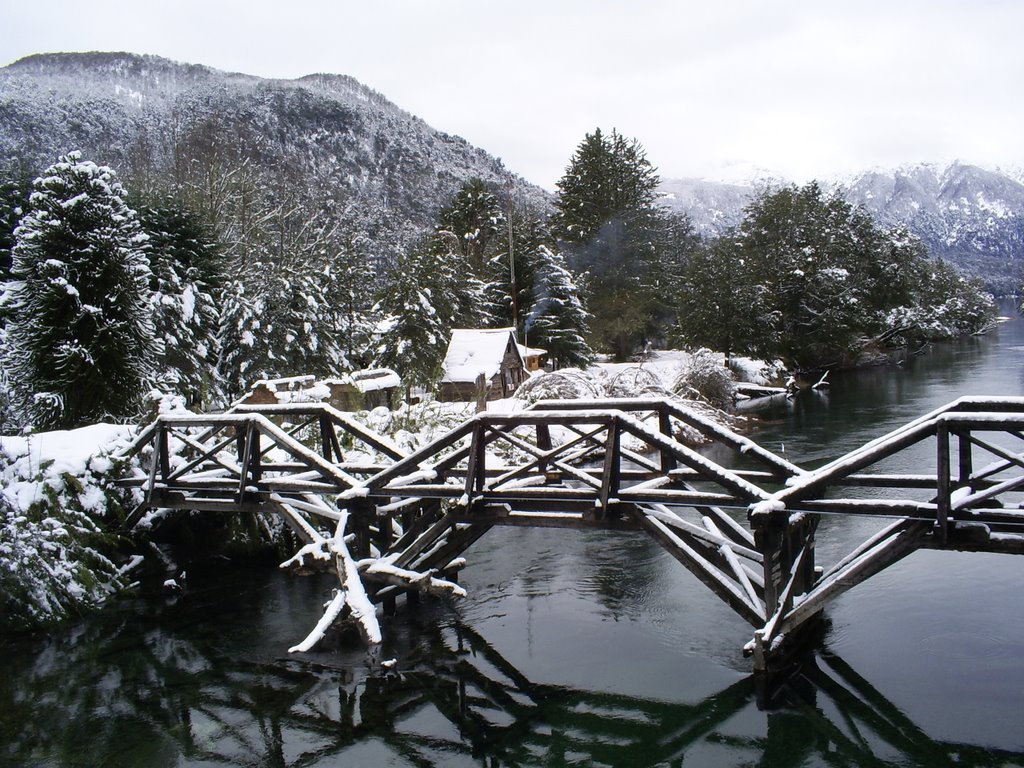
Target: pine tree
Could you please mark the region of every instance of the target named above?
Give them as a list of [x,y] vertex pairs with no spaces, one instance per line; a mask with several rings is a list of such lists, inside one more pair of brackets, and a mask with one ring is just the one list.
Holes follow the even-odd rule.
[[878,229],[866,213],[812,182],[802,187],[790,186],[762,192],[749,207],[739,228],[690,262],[688,284],[681,294],[680,333],[694,345],[704,344],[781,360],[797,371],[854,364],[866,349],[902,340],[939,338],[978,329],[992,317],[992,304],[980,290],[940,263],[929,261],[921,245],[903,232]]
[[484,181],[478,178],[473,178],[464,183],[449,205],[440,211],[437,231],[452,234],[459,250],[465,258],[476,276],[483,278],[491,245],[506,233],[506,216],[501,203],[495,194]]
[[611,353],[618,359],[626,358],[647,339],[660,332],[656,326],[657,310],[646,287],[653,284],[649,272],[659,269],[661,255],[655,246],[662,241],[659,230],[664,220],[654,208],[655,191],[659,180],[642,147],[635,139],[628,140],[613,130],[609,137],[598,129],[584,138],[558,185],[557,211],[553,219],[553,230],[564,245],[567,258],[577,274],[586,275],[588,308],[592,315],[592,337],[595,347]]
[[0,171],[0,282],[9,279],[12,259],[12,252],[15,241],[14,231],[28,207],[28,201],[32,190],[33,174],[28,171],[24,164],[9,160]]
[[598,127],[592,134],[587,134],[575,152],[565,173],[557,184],[558,194],[556,202],[555,231],[559,238],[568,243],[583,244],[593,240],[611,222],[617,221],[634,229],[642,226],[651,212],[659,179],[644,150],[636,139],[628,140],[613,129],[611,136],[605,136]]
[[527,209],[518,209],[511,212],[511,225],[497,240],[489,261],[484,281],[486,325],[493,328],[514,327],[520,339],[524,338],[525,324],[528,311],[535,301],[539,250],[549,245],[550,235],[543,216],[538,212]]
[[561,255],[545,246],[537,248],[536,279],[534,289],[535,299],[527,314],[523,339],[531,345],[547,350],[550,361],[555,368],[564,367],[586,368],[594,360],[594,353],[586,341],[589,318],[572,275]]
[[247,236],[248,249],[231,260],[229,281],[223,292],[221,337],[222,353],[217,368],[231,394],[237,394],[258,379],[298,375],[335,376],[362,364],[371,331],[368,319],[371,271],[357,229],[345,228],[331,207],[317,207],[315,201],[286,199],[262,212],[259,223]]
[[723,353],[727,361],[734,352],[771,355],[775,349],[772,323],[767,320],[765,287],[751,279],[742,258],[738,258],[731,249],[732,237],[724,235],[714,242],[693,252],[685,264],[675,297],[676,323],[670,335],[672,344],[691,349],[706,347]]
[[451,334],[453,319],[444,281],[437,283],[436,253],[428,239],[411,249],[401,257],[398,265],[384,289],[375,310],[382,318],[380,339],[375,350],[374,365],[391,368],[399,373],[408,388],[419,386],[430,389],[438,378],[448,339]]
[[112,170],[81,159],[80,153],[74,152],[62,157],[35,181],[28,212],[15,232],[11,281],[7,284],[5,302],[13,314],[9,323],[4,357],[14,406],[25,422],[41,429],[69,428],[106,418],[122,418],[133,415],[153,371],[154,355],[146,237],[134,213],[125,202],[125,192]]
[[183,395],[190,406],[203,406],[223,398],[215,375],[215,368],[219,353],[218,331],[220,319],[219,306],[214,294],[221,279],[216,258],[216,249],[193,214],[168,205],[156,208],[140,208],[140,219],[149,237],[152,295],[151,299],[157,342],[157,357],[155,383],[158,389]]
[[353,367],[341,349],[337,332],[339,328],[338,308],[330,301],[336,278],[327,264],[317,267],[302,260],[278,261],[265,253],[255,254],[246,280],[236,278],[226,286],[223,300],[221,341],[223,348],[218,368],[231,394],[237,394],[259,379],[299,375],[332,376]]

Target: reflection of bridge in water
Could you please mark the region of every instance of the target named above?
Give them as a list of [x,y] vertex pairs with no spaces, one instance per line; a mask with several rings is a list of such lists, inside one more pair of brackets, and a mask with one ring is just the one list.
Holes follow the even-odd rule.
[[[324,619],[303,647],[309,647],[335,617],[353,613],[371,641],[380,637],[370,600],[392,609],[397,595],[458,590],[449,578],[465,564],[460,555],[495,524],[646,531],[756,630],[748,646],[756,670],[768,669],[830,600],[920,548],[1024,554],[1024,398],[960,399],[813,471],[806,471],[743,437],[667,400],[547,401],[515,414],[481,413],[411,455],[328,406],[254,406],[221,415],[163,415],[139,435],[130,452],[148,452],[149,473],[124,482],[145,487],[146,501],[132,520],[148,507],[279,514],[291,527],[304,545],[299,555],[334,565],[341,586]],[[815,562],[815,537],[823,514],[869,516],[885,521],[876,534],[825,568]],[[675,439],[683,429],[727,448],[734,460],[727,466],[712,461]],[[932,459],[913,474],[888,474],[886,460],[924,445]]]
[[[767,699],[759,693],[759,676],[747,676],[694,703],[671,702],[532,682],[469,626],[432,623],[410,628],[411,645],[398,649],[399,661],[394,671],[326,668],[303,662],[254,663],[232,658],[220,639],[179,637],[170,629],[152,632],[126,611],[120,631],[101,628],[102,639],[83,634],[62,642],[60,654],[75,663],[52,668],[53,654],[44,654],[15,671],[10,690],[30,690],[39,695],[11,697],[0,714],[0,724],[9,738],[3,755],[14,764],[35,764],[45,755],[60,764],[214,764],[289,767],[356,764],[369,765],[732,765],[799,766],[812,765],[1024,766],[1024,754],[935,739],[924,731],[839,658],[824,652],[815,656]],[[120,646],[97,654],[115,636]]]

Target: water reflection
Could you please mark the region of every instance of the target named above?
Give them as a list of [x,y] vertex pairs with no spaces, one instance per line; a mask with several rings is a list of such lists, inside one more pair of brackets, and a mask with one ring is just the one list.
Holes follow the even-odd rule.
[[[267,651],[273,639],[261,640],[260,621],[277,621],[275,610],[252,624],[238,624],[252,596],[272,605],[282,576],[244,587],[225,585],[220,596],[154,611],[142,603],[127,605],[82,624],[65,637],[27,641],[5,648],[0,706],[1,763],[8,765],[133,766],[508,765],[667,765],[889,765],[956,766],[1024,765],[1024,754],[937,740],[927,734],[839,657],[824,650],[773,691],[759,691],[754,678],[737,675],[713,694],[695,702],[639,697],[531,681],[478,632],[443,605],[426,606],[394,621],[385,654],[394,655],[397,664],[389,670],[355,647],[284,660]],[[196,621],[213,605],[221,607],[216,620]],[[281,627],[264,625],[270,636]]]

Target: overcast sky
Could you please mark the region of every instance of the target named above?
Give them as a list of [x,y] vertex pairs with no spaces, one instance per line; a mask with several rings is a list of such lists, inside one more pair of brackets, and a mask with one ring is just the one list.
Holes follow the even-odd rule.
[[597,126],[639,139],[662,177],[737,178],[754,169],[798,181],[908,162],[961,160],[989,166],[1024,166],[1024,3],[1019,0],[616,0],[360,0],[0,0],[0,64],[35,52],[125,50],[262,76],[292,78],[315,72],[349,74],[440,130],[460,135],[498,157],[525,178],[552,190],[579,141]]

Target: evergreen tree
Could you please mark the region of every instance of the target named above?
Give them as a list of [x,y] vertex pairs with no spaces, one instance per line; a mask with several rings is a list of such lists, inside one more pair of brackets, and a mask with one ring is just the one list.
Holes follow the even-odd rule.
[[225,288],[222,315],[222,352],[218,367],[232,394],[237,394],[259,379],[308,374],[322,377],[335,375],[353,367],[341,349],[337,332],[341,325],[339,309],[332,303],[332,293],[336,285],[336,278],[329,265],[316,266],[301,260],[279,261],[265,252],[255,255],[246,279],[234,278]]
[[133,415],[153,371],[154,356],[146,236],[125,199],[125,192],[112,170],[81,159],[80,153],[71,152],[45,171],[35,182],[29,210],[15,232],[11,280],[5,287],[5,302],[11,312],[4,355],[14,406],[25,422],[40,429],[69,428],[105,418],[122,418]]
[[676,324],[670,337],[673,344],[692,349],[706,347],[723,353],[727,361],[735,351],[770,355],[774,347],[772,336],[773,324],[768,321],[765,287],[749,279],[742,259],[737,259],[731,249],[731,235],[725,235],[714,242],[693,252],[684,266],[676,296]]
[[589,315],[584,306],[573,277],[561,255],[542,245],[537,249],[536,278],[534,290],[535,298],[526,316],[523,340],[531,345],[547,350],[551,364],[556,368],[563,367],[586,368],[593,360],[595,355],[585,339],[589,329]]
[[363,222],[348,211],[333,242],[332,254],[325,267],[329,276],[330,300],[334,308],[334,316],[337,323],[337,338],[341,353],[353,368],[369,366],[373,356],[372,341],[376,323],[376,315],[372,312],[374,294],[377,290],[371,241],[362,226]]
[[368,316],[372,273],[358,222],[346,225],[332,202],[291,197],[293,190],[285,188],[276,202],[268,198],[258,222],[247,234],[248,249],[231,259],[229,283],[223,292],[221,337],[222,351],[218,369],[232,395],[238,393],[258,379],[300,375],[333,376],[364,364],[371,330]]
[[140,220],[149,237],[153,313],[157,355],[155,383],[160,390],[182,394],[190,406],[203,406],[223,398],[214,372],[219,353],[219,307],[214,295],[215,288],[221,281],[215,247],[209,240],[203,227],[192,213],[169,206],[140,208]]
[[426,245],[427,252],[417,265],[424,270],[419,278],[433,288],[432,293],[434,305],[447,327],[475,327],[484,323],[487,317],[487,289],[483,281],[475,274],[451,233],[439,232],[429,239]]
[[519,339],[523,339],[527,313],[535,301],[540,249],[548,247],[550,236],[543,217],[534,210],[512,210],[510,215],[511,226],[498,238],[487,266],[484,282],[486,325],[494,328],[515,327]]
[[692,256],[704,246],[688,216],[666,210],[658,210],[652,218],[651,234],[652,248],[649,254],[650,260],[641,268],[640,289],[640,298],[648,316],[647,337],[660,341],[667,340],[678,314],[678,294]]
[[977,288],[939,264],[929,261],[921,244],[900,231],[886,231],[875,226],[869,215],[813,183],[763,191],[747,210],[739,229],[690,261],[680,295],[679,335],[695,346],[705,345],[770,358],[780,358],[796,371],[855,364],[864,351],[894,341],[955,335],[984,325],[993,312],[990,300]]
[[618,220],[633,228],[642,227],[651,211],[659,179],[637,139],[628,140],[615,130],[608,137],[598,128],[591,134],[587,134],[575,152],[566,171],[557,185],[555,226],[558,237],[567,243],[585,244],[595,239],[607,223]]
[[499,199],[482,179],[473,178],[464,183],[450,204],[439,213],[438,231],[452,234],[459,250],[477,277],[483,277],[492,244],[505,235],[507,227],[505,211]]
[[553,219],[553,230],[564,245],[570,263],[578,274],[585,274],[589,309],[593,316],[591,335],[597,348],[612,353],[616,359],[624,359],[657,331],[655,319],[658,311],[651,303],[652,270],[660,270],[658,245],[662,240],[657,231],[664,222],[654,207],[655,192],[659,179],[637,140],[628,140],[613,130],[609,137],[598,129],[584,138],[558,185],[557,211]]
[[453,325],[452,307],[445,293],[450,288],[444,275],[437,270],[436,252],[430,240],[424,240],[401,257],[396,269],[382,292],[380,300],[374,309],[382,318],[380,339],[375,350],[374,365],[391,368],[399,373],[407,387],[421,386],[429,389],[436,383]]
[[9,160],[0,171],[0,281],[6,281],[10,276],[13,246],[15,242],[14,231],[28,207],[29,196],[32,190],[33,174],[29,172],[25,164]]

